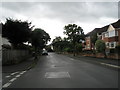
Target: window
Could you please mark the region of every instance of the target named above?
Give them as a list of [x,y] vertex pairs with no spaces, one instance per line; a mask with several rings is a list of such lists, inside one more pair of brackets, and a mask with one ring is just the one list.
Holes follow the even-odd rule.
[[116,42],[111,42],[110,44],[109,42],[110,48],[115,48],[116,44]]
[[114,47],[114,42],[112,42],[111,45],[111,47]]
[[106,46],[109,47],[109,43],[107,42],[106,41]]
[[118,31],[116,31],[116,36],[118,36]]
[[109,37],[111,37],[115,36],[115,29],[114,31],[110,31],[109,33]]
[[108,32],[106,32],[105,35],[105,37],[108,37]]

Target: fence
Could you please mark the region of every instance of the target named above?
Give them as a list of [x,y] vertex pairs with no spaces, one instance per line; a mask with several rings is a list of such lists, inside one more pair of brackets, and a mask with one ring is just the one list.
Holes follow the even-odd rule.
[[2,62],[3,66],[5,64],[13,64],[21,62],[21,61],[26,59],[27,57],[28,59],[29,53],[27,50],[3,50],[2,53]]

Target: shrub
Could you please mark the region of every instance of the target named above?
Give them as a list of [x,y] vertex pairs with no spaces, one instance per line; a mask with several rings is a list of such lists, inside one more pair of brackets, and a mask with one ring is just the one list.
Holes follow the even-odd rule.
[[115,48],[117,53],[119,53],[120,55],[120,45],[117,45]]
[[82,44],[77,44],[76,46],[77,52],[81,52],[83,47]]
[[104,41],[102,40],[97,40],[95,44],[97,52],[101,53],[105,52],[106,46]]
[[115,49],[110,49],[110,53],[115,53]]
[[69,48],[65,48],[64,51],[67,52],[73,52],[73,49],[72,49],[68,47]]

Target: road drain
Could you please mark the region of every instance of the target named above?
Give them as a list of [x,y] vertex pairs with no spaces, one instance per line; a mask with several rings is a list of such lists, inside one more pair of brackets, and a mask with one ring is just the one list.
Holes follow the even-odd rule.
[[45,78],[70,78],[70,76],[68,72],[46,72],[45,74]]

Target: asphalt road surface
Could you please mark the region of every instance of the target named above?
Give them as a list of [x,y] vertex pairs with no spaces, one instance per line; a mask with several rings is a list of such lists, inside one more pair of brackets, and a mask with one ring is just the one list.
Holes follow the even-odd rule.
[[108,68],[95,64],[90,63],[82,60],[77,60],[64,55],[57,54],[53,53],[49,53],[49,55],[45,56],[41,56],[41,57],[36,66],[30,70],[26,71],[17,72],[13,73],[13,77],[12,78],[8,76],[9,82],[4,83],[3,87],[6,88],[118,88],[118,71]]

